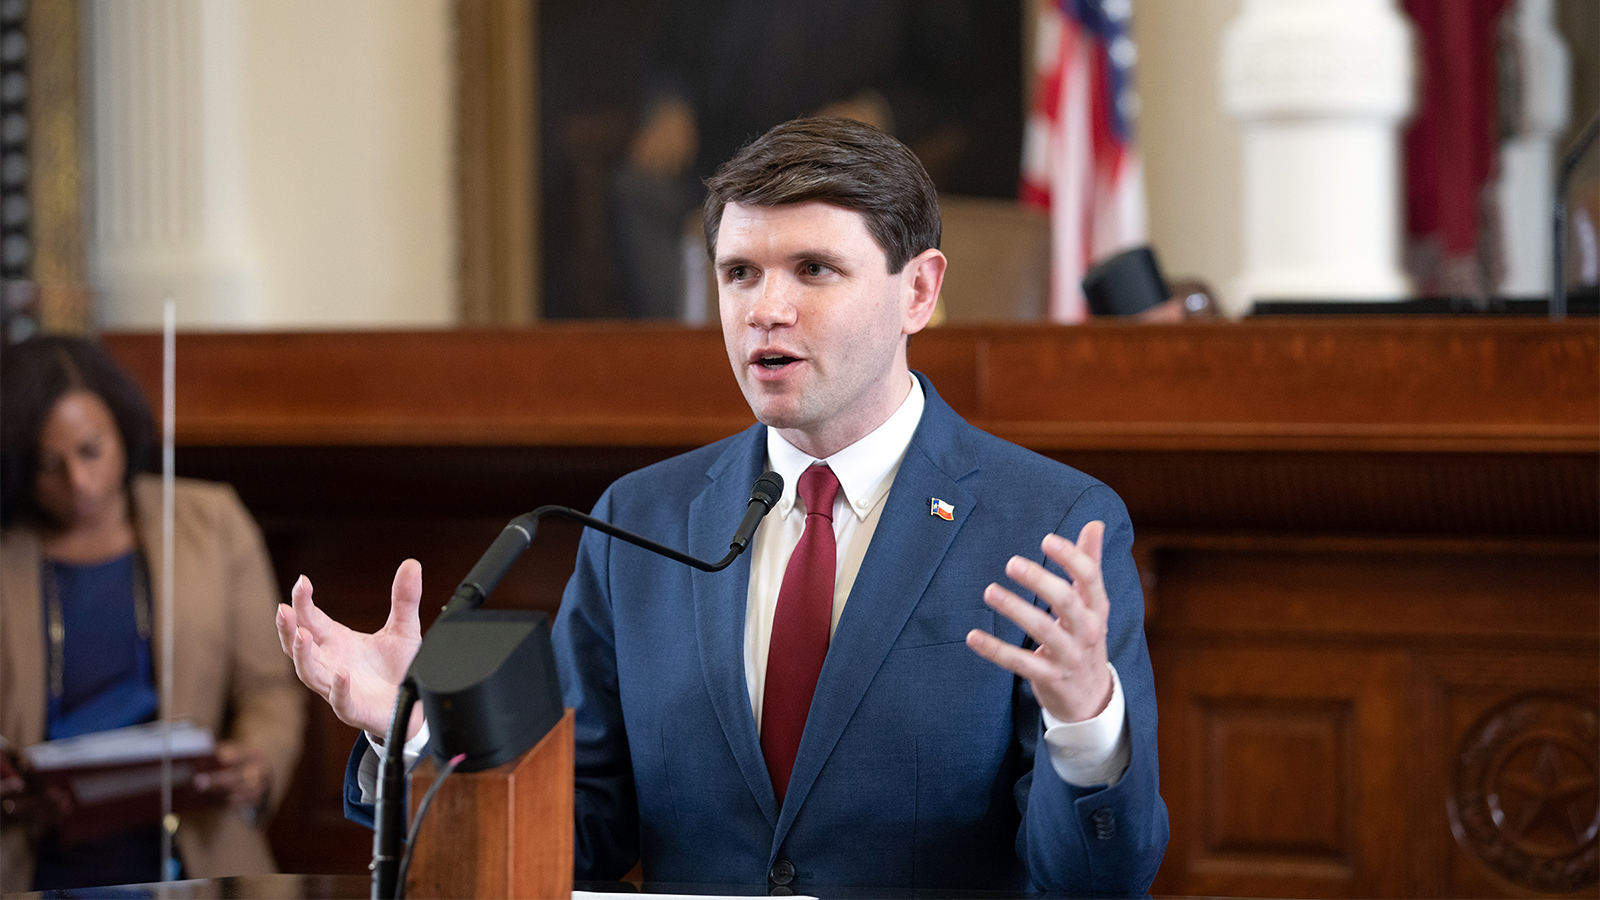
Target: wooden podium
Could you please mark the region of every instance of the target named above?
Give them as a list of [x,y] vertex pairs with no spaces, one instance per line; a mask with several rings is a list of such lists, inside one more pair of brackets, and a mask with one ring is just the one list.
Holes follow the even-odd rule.
[[[574,746],[573,713],[569,708],[558,724],[535,747],[505,765],[478,773],[453,773],[438,792],[419,832],[405,887],[408,898],[565,898],[571,896],[573,877],[574,807]],[[417,765],[410,778],[410,815],[415,817],[417,804],[437,776],[437,767],[430,756]]]

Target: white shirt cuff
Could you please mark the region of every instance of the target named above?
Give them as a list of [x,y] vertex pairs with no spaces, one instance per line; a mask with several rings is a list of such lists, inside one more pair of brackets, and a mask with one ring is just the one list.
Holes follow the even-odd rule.
[[1098,716],[1079,722],[1062,722],[1041,707],[1046,741],[1053,768],[1064,781],[1077,787],[1114,786],[1128,767],[1131,756],[1131,743],[1126,722],[1125,699],[1119,677],[1114,667],[1108,664],[1112,678],[1112,696],[1105,709]]
[[[369,746],[358,768],[357,781],[361,794],[361,802],[369,804],[377,802],[377,783],[380,758],[385,742],[382,738],[367,732],[362,732]],[[426,747],[430,734],[428,723],[424,719],[417,734],[408,740],[402,749],[402,759],[404,768],[407,772],[412,768]]]

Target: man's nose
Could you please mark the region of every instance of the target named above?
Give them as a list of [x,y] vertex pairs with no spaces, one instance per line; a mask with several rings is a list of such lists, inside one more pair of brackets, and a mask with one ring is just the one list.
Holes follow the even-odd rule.
[[755,299],[751,303],[749,314],[749,323],[753,326],[764,329],[791,324],[795,321],[796,309],[792,292],[782,279],[769,277],[764,279]]

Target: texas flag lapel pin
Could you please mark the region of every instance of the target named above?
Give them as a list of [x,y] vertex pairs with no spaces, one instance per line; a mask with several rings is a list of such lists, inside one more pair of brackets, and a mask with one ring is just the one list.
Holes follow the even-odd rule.
[[954,507],[950,504],[938,498],[932,498],[930,506],[930,514],[941,518],[947,521],[953,521],[954,511]]

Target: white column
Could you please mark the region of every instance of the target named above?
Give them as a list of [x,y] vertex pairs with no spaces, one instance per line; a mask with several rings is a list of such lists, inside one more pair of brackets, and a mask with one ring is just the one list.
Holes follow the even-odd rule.
[[1241,125],[1243,266],[1236,292],[1249,299],[1315,299],[1376,300],[1401,298],[1411,290],[1401,266],[1400,124],[1412,109],[1414,73],[1411,29],[1390,0],[1244,0],[1238,16],[1222,35],[1221,78],[1224,107]]
[[1500,144],[1500,175],[1495,187],[1500,208],[1504,271],[1497,290],[1507,297],[1548,296],[1551,287],[1553,198],[1556,143],[1569,123],[1571,96],[1569,52],[1553,24],[1552,0],[1517,0],[1512,19],[1519,89],[1516,97],[1501,97],[1502,104],[1517,110],[1514,133]]
[[243,174],[245,150],[239,111],[243,105],[239,0],[90,0],[87,19],[93,126],[91,277],[99,293],[101,321],[108,326],[159,327],[165,297],[176,298],[180,324],[241,324],[254,320],[259,293],[259,274],[246,226]]

